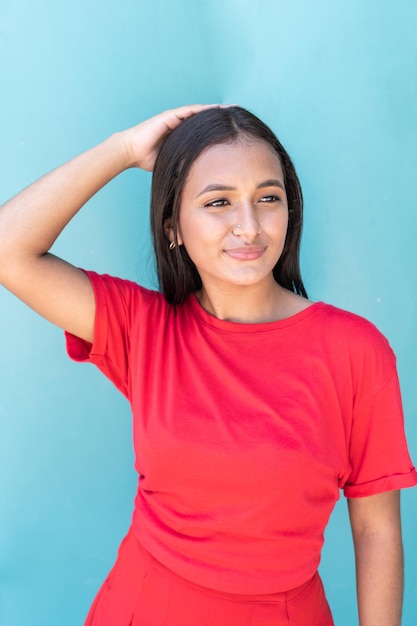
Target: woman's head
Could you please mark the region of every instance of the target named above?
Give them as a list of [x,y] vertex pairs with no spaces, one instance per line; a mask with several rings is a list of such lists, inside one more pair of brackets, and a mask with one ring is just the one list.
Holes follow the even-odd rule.
[[151,222],[159,282],[166,298],[169,302],[177,304],[182,302],[188,295],[201,287],[201,278],[184,245],[178,246],[173,250],[169,250],[169,242],[166,235],[166,224],[169,219],[177,239],[181,195],[192,165],[201,154],[210,147],[221,144],[232,144],[242,139],[267,143],[277,154],[282,168],[288,204],[288,229],[283,251],[272,271],[275,279],[281,286],[306,296],[299,269],[299,252],[302,223],[302,195],[300,185],[293,164],[283,147],[269,128],[253,114],[239,107],[226,107],[209,109],[197,114],[181,123],[167,138],[162,145],[155,164],[152,185],[151,212]]

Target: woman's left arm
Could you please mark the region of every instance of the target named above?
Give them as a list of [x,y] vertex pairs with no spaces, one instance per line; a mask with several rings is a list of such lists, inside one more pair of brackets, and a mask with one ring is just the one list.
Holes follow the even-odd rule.
[[358,605],[360,626],[400,626],[403,594],[403,554],[400,511],[400,491],[391,491],[367,497],[347,499],[355,552]]

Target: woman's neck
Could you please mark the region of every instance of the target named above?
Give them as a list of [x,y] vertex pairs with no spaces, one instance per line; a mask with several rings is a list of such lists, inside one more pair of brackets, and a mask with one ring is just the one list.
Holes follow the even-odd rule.
[[281,320],[291,316],[306,308],[312,303],[308,300],[289,291],[281,286],[274,281],[267,284],[258,284],[251,286],[232,286],[220,288],[203,286],[196,296],[203,308],[209,313],[219,319],[239,323],[264,323]]

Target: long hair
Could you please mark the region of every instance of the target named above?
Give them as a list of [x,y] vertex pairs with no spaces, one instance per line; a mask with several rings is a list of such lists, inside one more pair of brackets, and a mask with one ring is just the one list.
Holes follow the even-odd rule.
[[202,287],[200,276],[184,245],[176,246],[174,250],[170,250],[164,226],[167,219],[171,219],[176,244],[181,194],[187,179],[191,166],[203,151],[214,145],[236,142],[242,135],[268,143],[278,155],[283,172],[288,204],[288,228],[283,251],[273,270],[273,275],[277,283],[295,293],[307,296],[302,280],[299,263],[299,252],[302,228],[303,204],[301,186],[291,159],[272,131],[257,117],[241,107],[226,107],[205,110],[184,121],[168,135],[161,147],[155,164],[152,181],[151,206],[151,225],[159,284],[167,301],[173,304],[181,304],[189,295]]

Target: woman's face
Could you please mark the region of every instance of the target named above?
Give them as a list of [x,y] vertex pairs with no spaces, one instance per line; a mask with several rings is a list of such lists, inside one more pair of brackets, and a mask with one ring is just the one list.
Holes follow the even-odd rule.
[[[182,191],[177,234],[179,244],[183,244],[196,267],[203,283],[203,289],[215,288],[229,290],[231,286],[246,286],[273,280],[272,271],[283,251],[288,225],[288,209],[282,169],[278,156],[266,142],[244,137],[234,143],[211,146],[199,156],[191,167],[187,181]],[[173,237],[172,230],[169,234],[171,241]]]

